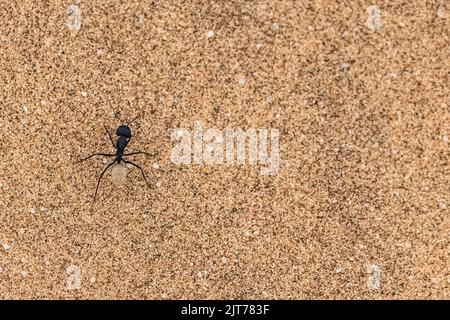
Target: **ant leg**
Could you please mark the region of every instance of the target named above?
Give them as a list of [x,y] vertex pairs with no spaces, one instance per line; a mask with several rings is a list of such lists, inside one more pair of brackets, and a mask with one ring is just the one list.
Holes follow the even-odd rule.
[[117,148],[109,131],[106,127],[105,125],[105,128],[112,144],[114,147],[115,148]]
[[138,165],[130,161],[129,161],[122,159],[122,161],[128,164],[130,164],[138,168],[141,172],[145,182],[146,182],[147,186],[149,186],[148,182],[146,178],[146,176],[142,168]]
[[124,154],[124,156],[129,156],[139,154],[144,154],[150,156],[155,156],[155,154],[148,153],[143,151],[135,151],[137,152],[133,152],[128,154]]
[[105,156],[109,157],[116,156],[115,154],[110,154],[100,153],[97,153],[93,154],[89,156],[78,161],[79,162],[85,161],[86,160],[95,156]]
[[99,177],[98,180],[94,196],[94,199],[93,201],[94,203],[97,195],[98,190],[101,180],[101,179],[104,174],[108,169],[110,167],[117,162],[117,157],[113,162],[108,165],[102,172]]

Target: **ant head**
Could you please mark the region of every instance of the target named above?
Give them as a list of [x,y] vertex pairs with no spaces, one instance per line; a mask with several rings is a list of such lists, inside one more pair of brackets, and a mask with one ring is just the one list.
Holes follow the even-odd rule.
[[131,136],[131,130],[129,127],[129,125],[135,121],[140,115],[140,114],[130,121],[131,122],[126,123],[120,118],[119,113],[115,113],[115,117],[121,122],[121,124],[116,131],[116,135],[119,136],[123,136],[130,140]]
[[119,136],[123,136],[130,140],[131,136],[131,130],[127,125],[121,124],[116,131],[116,135]]

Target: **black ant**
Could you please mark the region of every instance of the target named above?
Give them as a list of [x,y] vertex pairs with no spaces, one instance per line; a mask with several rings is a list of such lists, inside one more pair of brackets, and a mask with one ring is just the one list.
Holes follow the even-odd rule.
[[79,162],[81,162],[91,158],[95,156],[115,157],[114,161],[107,165],[107,167],[103,170],[98,179],[93,202],[95,202],[99,186],[102,178],[104,174],[110,167],[116,163],[120,164],[122,162],[126,163],[138,168],[141,172],[145,182],[149,186],[146,176],[142,168],[138,165],[130,161],[125,160],[123,156],[128,156],[140,154],[145,154],[151,156],[155,155],[142,151],[138,151],[126,154],[124,152],[132,137],[131,130],[129,126],[132,123],[139,117],[139,115],[130,122],[126,124],[122,121],[116,112],[115,116],[122,124],[117,128],[116,133],[118,137],[116,143],[114,141],[109,130],[105,127],[110,140],[112,144],[116,150],[116,154],[95,153],[87,157],[80,160]]

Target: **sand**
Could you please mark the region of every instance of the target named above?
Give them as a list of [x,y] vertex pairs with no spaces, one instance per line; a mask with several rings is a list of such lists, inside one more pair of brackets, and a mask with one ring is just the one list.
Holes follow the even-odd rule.
[[[0,298],[101,299],[449,299],[449,232],[450,182],[449,32],[450,7],[446,1],[265,1],[193,2],[181,4],[177,1],[136,2],[98,1],[20,1],[16,3],[0,1]],[[277,128],[280,134],[280,167],[276,175],[261,175],[260,165],[175,164],[171,159],[173,129],[190,128],[199,120],[205,128]],[[141,115],[130,127],[134,136],[126,150],[156,152],[155,156],[136,155],[131,158],[146,171],[150,186],[146,186],[138,169],[127,167],[126,184],[115,186],[109,170],[101,183],[96,203],[91,203],[98,175],[111,159],[98,157],[79,164],[78,160],[94,152],[115,152],[103,126],[114,133],[119,123],[113,113],[118,112],[128,119]]]

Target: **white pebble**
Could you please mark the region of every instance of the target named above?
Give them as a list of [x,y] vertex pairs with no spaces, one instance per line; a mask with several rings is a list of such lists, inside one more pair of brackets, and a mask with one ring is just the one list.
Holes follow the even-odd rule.
[[244,78],[240,78],[239,80],[239,84],[242,88],[245,84],[246,82],[246,79]]
[[28,276],[28,272],[26,271],[21,271],[22,278],[23,277],[27,277]]
[[197,274],[197,276],[198,278],[202,278],[203,276],[202,272],[199,271]]
[[69,5],[67,11],[67,26],[69,30],[80,30],[81,26],[81,10],[80,8],[79,3],[75,5]]
[[30,211],[33,215],[34,215],[36,211],[35,208],[31,208]]
[[96,279],[95,277],[91,277],[90,280],[91,283],[95,283]]
[[213,30],[209,30],[207,33],[207,37],[210,38],[212,38],[214,35],[214,31]]
[[381,17],[380,8],[376,5],[371,5],[367,7],[368,16],[369,14],[366,24],[367,28],[371,30],[377,29],[377,30],[382,28]]
[[279,24],[277,23],[273,23],[272,25],[272,29],[277,30],[279,29]]
[[3,247],[5,251],[9,251],[11,248],[12,247],[8,244],[4,243],[3,246]]
[[273,102],[273,97],[270,95],[266,97],[266,102],[270,104]]
[[221,259],[222,263],[226,263],[227,261],[227,259],[224,255]]
[[395,72],[389,72],[387,75],[387,77],[391,78],[395,78],[399,75]]
[[158,180],[155,184],[156,187],[159,188],[161,187],[161,182],[159,181]]
[[184,136],[189,134],[186,130],[182,129],[176,129],[173,134],[173,136],[176,140],[177,139],[184,137]]
[[443,6],[439,6],[437,10],[436,15],[440,18],[445,18],[446,14],[445,12],[445,8]]
[[341,273],[342,272],[342,268],[338,267],[336,267],[335,270],[336,273]]
[[257,43],[256,45],[256,49],[258,49],[258,50],[262,48],[262,44],[261,43]]
[[160,166],[158,163],[153,163],[152,165],[153,169],[157,170],[158,168],[159,170]]
[[449,141],[448,136],[447,135],[443,135],[442,140],[446,143],[450,142]]
[[27,112],[28,114],[28,108],[25,104],[23,107],[23,108],[26,114]]
[[381,288],[381,271],[380,267],[374,264],[367,266],[367,272],[368,276],[367,281],[367,285],[368,289],[373,290],[377,290]]
[[83,91],[82,90],[81,94],[83,97],[87,97],[87,92]]

